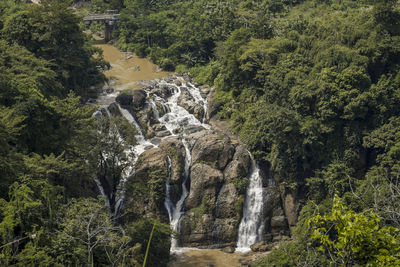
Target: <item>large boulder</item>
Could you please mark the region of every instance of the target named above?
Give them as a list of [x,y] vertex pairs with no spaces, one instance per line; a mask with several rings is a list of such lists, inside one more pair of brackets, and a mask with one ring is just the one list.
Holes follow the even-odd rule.
[[192,151],[192,163],[205,163],[210,165],[220,170],[223,170],[232,158],[235,150],[233,145],[231,143],[229,137],[225,136],[221,136],[216,134],[211,134],[198,139],[195,144]]
[[251,159],[248,151],[244,145],[239,145],[236,149],[235,153],[232,160],[227,166],[224,171],[224,175],[226,180],[228,181],[232,181],[236,178],[243,178],[248,176],[249,171],[251,164]]
[[289,193],[288,195],[287,193],[284,199],[284,204],[285,214],[287,218],[287,220],[290,226],[295,226],[297,221],[298,210],[298,206],[293,195]]
[[142,179],[147,180],[151,177],[148,175],[152,172],[159,170],[167,170],[168,167],[166,158],[166,154],[159,148],[153,148],[151,149],[146,151],[142,153],[138,159],[136,164],[135,167],[135,177],[138,177]]
[[116,100],[120,105],[125,106],[130,106],[132,103],[132,99],[133,99],[132,95],[124,93],[120,93],[116,98]]
[[202,96],[205,100],[210,92],[211,92],[212,88],[210,86],[206,85],[201,85],[203,86],[199,86],[201,96]]
[[172,200],[175,204],[178,201],[182,193],[182,184],[184,180],[185,176],[185,162],[186,152],[184,146],[182,142],[179,138],[174,136],[175,137],[169,137],[164,139],[158,147],[169,157],[170,163],[169,167],[171,172],[169,178],[172,185]]
[[262,242],[258,242],[250,246],[251,250],[254,252],[263,252],[272,250],[276,245],[277,244],[270,243],[264,242],[266,241],[260,241]]
[[142,108],[145,103],[147,95],[145,91],[143,90],[133,90],[132,93],[132,106],[136,109]]
[[176,89],[176,87],[171,85],[161,84],[163,85],[156,85],[150,90],[150,94],[152,95],[156,95],[157,96],[165,99],[171,96],[172,94]]
[[232,183],[225,183],[222,187],[218,195],[218,196],[216,204],[216,217],[219,218],[235,218],[239,215],[242,216],[240,215],[242,214],[238,214],[238,208],[236,204],[240,202],[240,196],[237,191],[234,184]]
[[114,116],[117,116],[121,114],[120,110],[117,103],[116,102],[112,102],[114,103],[111,103],[108,107],[109,112]]
[[124,219],[130,220],[130,218],[151,217],[157,216],[163,221],[168,222],[168,216],[164,206],[166,186],[169,177],[167,155],[159,148],[152,148],[142,153],[137,161],[135,168],[135,172],[133,176],[129,177],[126,183],[126,197],[121,214],[126,214]]
[[189,195],[186,200],[185,205],[186,209],[192,209],[200,206],[201,205],[206,205],[208,209],[209,207],[213,210],[215,206],[216,196],[220,188],[223,181],[223,175],[221,171],[214,169],[208,165],[200,163],[196,163],[191,169],[190,190]]

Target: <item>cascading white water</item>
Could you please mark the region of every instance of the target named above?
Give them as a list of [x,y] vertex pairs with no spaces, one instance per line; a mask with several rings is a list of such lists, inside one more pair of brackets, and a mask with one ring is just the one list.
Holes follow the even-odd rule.
[[170,158],[168,155],[167,159],[168,165],[168,180],[166,184],[166,197],[164,203],[164,205],[168,212],[170,222],[171,220],[172,222],[172,213],[173,215],[174,206],[171,198],[172,194],[171,175],[172,177],[172,163]]
[[94,180],[100,193],[105,199],[105,204],[109,209],[110,205],[110,202],[106,194],[105,193],[104,189],[101,184],[100,180],[97,178],[94,179]]
[[158,109],[155,103],[152,99],[150,99],[146,102],[149,103],[151,105],[154,116],[154,118],[158,120],[160,117]]
[[[166,100],[161,99],[162,104],[168,107],[168,112],[162,116],[159,120],[161,124],[165,125],[165,126],[171,133],[171,134],[175,135],[175,131],[182,127],[187,126],[202,126],[207,129],[211,128],[209,125],[201,122],[192,114],[190,114],[187,110],[182,107],[178,105],[178,100],[181,93],[181,89],[177,85],[168,83],[161,83],[167,85],[174,88],[174,91],[171,97]],[[161,98],[156,98],[159,100]],[[203,103],[205,102],[203,98]]]
[[[132,175],[134,171],[134,167],[140,155],[149,147],[155,147],[155,145],[148,141],[145,137],[141,128],[139,124],[131,114],[128,110],[124,109],[119,104],[118,107],[121,113],[129,122],[135,126],[137,133],[135,137],[137,144],[129,149],[134,152],[132,157],[129,159],[131,163],[129,167],[124,170],[121,176],[121,179],[118,185],[116,195],[114,212],[115,210],[115,216],[117,216],[120,210],[122,204],[125,197],[125,190],[124,186],[127,179]],[[127,154],[130,155],[130,151],[126,151]]]
[[[181,86],[161,80],[162,81],[158,81],[158,86],[167,86],[172,94],[167,98],[163,98],[154,93],[149,91],[151,89],[145,89],[148,97],[146,103],[151,106],[154,118],[170,132],[170,135],[161,138],[161,139],[179,135],[185,148],[185,174],[182,184],[182,193],[178,200],[175,204],[172,197],[173,191],[173,187],[171,183],[172,167],[171,159],[168,156],[168,170],[169,176],[166,186],[166,196],[164,205],[168,213],[171,227],[174,232],[179,232],[179,226],[180,220],[184,212],[183,209],[185,200],[189,194],[187,184],[190,177],[191,151],[188,143],[185,139],[183,135],[185,128],[193,126],[201,126],[209,130],[210,126],[205,123],[205,114],[202,123],[192,114],[178,104],[182,88],[186,89],[196,104],[203,104],[204,114],[208,113],[206,109],[207,103],[202,97],[198,88],[189,83],[185,83]],[[247,190],[245,203],[243,210],[243,217],[239,227],[239,231],[237,245],[237,251],[248,251],[251,245],[260,239],[264,230],[262,218],[263,206],[263,191],[261,178],[259,168],[251,155],[252,162],[249,177],[250,182]],[[145,150],[157,146],[147,140],[139,124],[128,110],[123,108],[118,105],[121,113],[126,119],[134,125],[138,133],[136,136],[137,144],[130,148],[135,154],[130,160],[132,166],[123,174],[116,197],[115,211],[118,212],[123,202],[125,192],[124,185],[127,178],[133,174],[135,165],[138,158]],[[172,235],[171,246],[171,252],[178,251],[178,240]],[[163,114],[161,117],[157,107],[162,108]]]
[[188,91],[195,101],[195,103],[197,103],[202,104],[204,112],[203,118],[202,122],[205,123],[206,119],[207,107],[207,99],[204,99],[201,95],[200,91],[190,83],[188,83],[187,87]]
[[260,170],[252,155],[250,153],[251,159],[251,166],[249,178],[249,183],[246,194],[246,197],[243,209],[243,217],[239,226],[238,238],[236,251],[245,252],[250,251],[250,246],[260,240],[264,230],[263,214],[264,192],[262,185],[262,178],[260,174]]
[[[167,86],[174,89],[171,96],[167,99],[163,99],[155,94],[151,96],[147,91],[148,100],[145,102],[150,105],[152,109],[154,117],[155,118],[170,131],[171,135],[174,136],[177,130],[186,126],[202,126],[209,129],[209,125],[202,123],[192,114],[182,107],[178,105],[178,101],[181,91],[177,85],[160,81],[160,85]],[[125,196],[124,184],[129,176],[133,174],[135,165],[138,158],[144,151],[150,147],[158,147],[146,139],[139,124],[128,110],[125,109],[118,105],[120,112],[128,121],[134,125],[138,133],[135,137],[137,142],[135,146],[131,148],[133,151],[135,156],[131,159],[131,169],[123,174],[117,191],[115,209],[116,215],[119,211]],[[176,204],[172,203],[170,196],[171,192],[171,185],[167,182],[167,194],[165,204],[167,210],[169,214],[171,227],[174,231],[178,231],[179,221],[184,202],[189,193],[186,184],[189,178],[190,158],[190,151],[187,143],[183,140],[186,152],[185,169],[185,177],[182,186],[182,195]],[[197,102],[205,104],[206,102],[201,96],[197,88],[185,84],[182,86],[192,92],[191,94],[196,101]],[[161,118],[155,101],[161,104],[165,113]],[[176,244],[173,238],[173,243],[172,247],[177,247],[177,242]]]
[[[184,179],[182,183],[182,193],[180,198],[174,206],[173,202],[171,200],[172,186],[170,183],[170,178],[166,185],[166,198],[164,204],[168,212],[171,227],[173,232],[174,232],[178,232],[179,228],[179,223],[180,219],[184,212],[182,211],[185,199],[188,197],[189,191],[186,185],[188,181],[190,174],[191,154],[188,143],[183,139],[182,141],[184,145],[185,149],[185,174]],[[171,240],[171,252],[175,252],[178,247],[178,240],[174,237],[174,233],[173,234]],[[171,164],[170,158],[168,157],[169,170],[170,170]]]

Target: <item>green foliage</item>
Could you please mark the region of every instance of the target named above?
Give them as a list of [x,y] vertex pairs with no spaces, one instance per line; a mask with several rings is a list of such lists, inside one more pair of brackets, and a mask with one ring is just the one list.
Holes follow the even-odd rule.
[[[86,265],[91,266],[93,258],[93,254],[97,247],[105,246],[116,238],[117,238],[116,234],[117,228],[114,228],[110,219],[103,201],[97,201],[94,199],[81,199],[70,204],[66,212],[61,225],[62,229],[54,241],[54,254],[57,255],[57,261],[64,265]],[[73,247],[72,254],[68,255],[71,250]]]
[[232,179],[232,183],[233,183],[238,193],[239,194],[243,194],[243,196],[246,192],[247,187],[249,183],[249,179],[245,177],[236,177]]
[[165,197],[165,184],[167,180],[168,176],[168,174],[163,170],[158,169],[151,172],[150,171],[148,183],[149,189],[149,193],[152,200],[158,207],[164,201]]
[[396,266],[400,264],[400,241],[398,237],[398,229],[391,227],[382,227],[379,225],[380,221],[379,217],[372,212],[355,213],[346,207],[337,196],[335,196],[331,213],[324,216],[318,215],[309,221],[314,229],[310,239],[318,242],[318,249],[327,255],[332,264],[342,266],[362,265],[365,266]]
[[309,248],[300,242],[293,241],[280,242],[280,248],[272,250],[270,254],[266,257],[262,258],[254,263],[252,266],[257,267],[261,267],[274,266],[279,267],[302,266],[310,266],[308,267],[316,266],[329,266],[329,261],[321,256],[319,252]]
[[[78,95],[88,95],[87,89],[100,81],[105,77],[99,72],[98,66],[104,66],[105,64],[101,57],[92,57],[98,50],[85,45],[85,37],[78,25],[79,19],[68,6],[71,1],[45,0],[39,5],[32,5],[28,6],[23,10],[10,15],[6,20],[2,32],[2,37],[10,44],[15,43],[26,48],[37,57],[48,61],[50,69],[55,72],[58,82],[62,84],[64,88],[53,88],[57,93],[58,96],[68,94],[70,90],[74,90]],[[46,78],[45,74],[42,78]]]
[[166,266],[168,262],[169,258],[170,240],[171,231],[169,225],[163,224],[156,220],[152,219],[142,219],[133,223],[127,227],[127,231],[128,235],[132,238],[132,242],[136,244],[137,243],[141,245],[142,256],[145,254],[150,235],[154,224],[155,226],[148,254],[147,261],[147,266]]

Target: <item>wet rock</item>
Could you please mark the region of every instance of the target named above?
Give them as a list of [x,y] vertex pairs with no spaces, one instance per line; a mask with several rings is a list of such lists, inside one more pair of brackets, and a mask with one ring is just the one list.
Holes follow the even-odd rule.
[[204,111],[205,113],[204,109],[203,104],[198,104],[194,107],[193,111],[193,115],[201,122],[203,122],[204,116]]
[[178,105],[182,107],[188,111],[189,113],[193,114],[194,107],[196,106],[196,103],[194,99],[190,93],[189,93],[188,89],[184,87],[180,87],[181,93],[178,99]]
[[185,175],[184,171],[186,151],[182,142],[178,137],[169,137],[164,139],[163,140],[159,147],[170,158],[171,162],[171,175],[170,179],[173,186],[172,199],[175,204],[178,201],[182,193],[182,187],[181,185],[184,179],[184,175]]
[[191,134],[205,130],[206,129],[202,126],[193,126],[195,125],[187,127],[185,129],[185,133],[187,134]]
[[162,131],[166,131],[167,130],[165,126],[161,124],[154,124],[153,126],[152,124],[152,129],[156,132]]
[[120,214],[126,214],[123,219],[129,221],[133,218],[142,217],[159,217],[162,221],[167,222],[168,220],[168,215],[164,207],[165,191],[165,185],[168,179],[168,169],[167,156],[160,148],[152,148],[142,153],[139,157],[135,166],[135,172],[133,176],[128,178],[126,185],[126,197]]
[[187,110],[190,114],[192,114],[200,121],[202,121],[204,116],[204,112],[203,103],[196,103],[195,99],[193,97],[190,93],[187,88],[183,87],[180,88],[181,92],[181,93],[178,99],[178,105],[182,107]]
[[235,204],[236,203],[238,202],[240,197],[233,183],[227,183],[222,186],[222,187],[218,195],[218,198],[216,204],[216,217],[219,218],[234,218],[238,215],[240,215]]
[[215,95],[215,91],[213,90],[211,90],[207,98],[207,115],[206,113],[207,120],[209,120],[216,115],[219,111],[223,104],[223,103],[219,101],[214,97]]
[[190,193],[186,200],[185,205],[186,209],[190,209],[195,208],[201,205],[206,206],[205,209],[214,209],[216,197],[216,195],[223,180],[223,175],[221,171],[214,169],[208,165],[200,163],[198,163],[191,167]]
[[117,103],[113,102],[115,103],[110,104],[108,107],[108,109],[112,115],[117,116],[115,115],[120,115],[120,111]]
[[232,158],[235,150],[228,137],[224,136],[220,136],[215,134],[211,134],[200,138],[197,140],[193,148],[192,155],[192,163],[203,162],[208,164],[220,170],[223,170]]
[[156,132],[156,136],[159,137],[165,137],[171,135],[171,133],[167,130],[163,130],[165,131],[160,131]]
[[175,87],[168,85],[158,85],[157,87],[153,88],[150,92],[150,94],[159,96],[160,97],[164,99],[165,99],[171,96],[174,91],[176,90]]
[[247,177],[248,175],[251,164],[251,159],[249,153],[244,145],[239,145],[236,149],[235,153],[232,160],[227,166],[224,171],[224,174],[227,181],[230,181],[236,178],[240,178]]
[[229,253],[230,254],[235,252],[235,247],[233,246],[228,246],[221,249],[221,251],[225,253]]
[[250,246],[250,247],[253,252],[262,252],[269,251],[273,249],[275,245],[272,243],[267,243],[263,241],[259,242],[258,242]]
[[132,104],[133,96],[129,94],[123,93],[121,94],[119,94],[116,98],[116,100],[120,105],[125,106],[130,106]]
[[160,145],[160,144],[162,140],[161,138],[155,137],[156,138],[152,138],[150,141],[151,143],[157,146]]
[[206,99],[211,90],[211,87],[207,85],[203,85],[199,87],[201,96],[205,99]]
[[275,216],[271,218],[271,227],[274,228],[285,228],[287,227],[286,223],[286,219],[285,216],[281,215],[283,216]]
[[173,134],[178,134],[183,130],[180,128],[175,129],[173,130]]
[[145,103],[147,95],[145,91],[143,90],[133,90],[132,93],[132,106],[137,109],[143,107],[143,106]]

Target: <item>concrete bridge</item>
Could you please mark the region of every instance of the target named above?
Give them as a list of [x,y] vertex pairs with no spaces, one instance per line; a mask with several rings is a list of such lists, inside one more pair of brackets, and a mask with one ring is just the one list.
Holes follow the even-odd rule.
[[116,27],[118,19],[119,21],[119,16],[118,11],[114,10],[108,10],[106,14],[96,14],[88,15],[83,18],[83,20],[86,25],[90,25],[92,23],[104,23],[105,27],[105,42],[107,42],[111,40],[113,31]]

